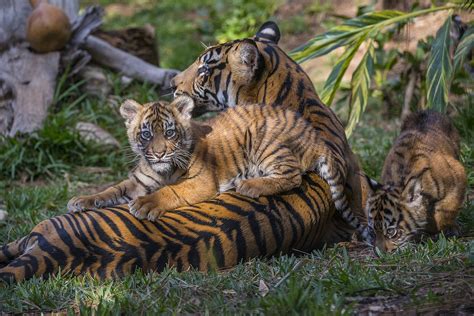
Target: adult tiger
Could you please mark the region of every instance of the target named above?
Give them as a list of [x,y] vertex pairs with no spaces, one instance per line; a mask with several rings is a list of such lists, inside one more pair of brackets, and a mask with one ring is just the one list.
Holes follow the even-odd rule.
[[[125,206],[85,212],[62,215],[39,223],[29,235],[0,248],[0,280],[17,281],[58,272],[77,274],[88,273],[102,277],[117,277],[130,273],[136,269],[161,271],[166,265],[175,266],[180,270],[192,267],[202,270],[231,267],[248,258],[286,253],[296,249],[307,252],[326,244],[348,239],[353,229],[341,219],[335,216],[328,185],[315,174],[305,176],[301,187],[281,195],[252,199],[230,192],[219,195],[216,199],[167,213],[155,223],[137,220]],[[278,68],[289,67],[288,76],[292,82],[296,82],[295,91],[288,85],[288,92],[281,93],[272,76],[281,76],[281,69],[259,75],[260,82],[267,76],[266,100],[283,99],[292,107],[301,106],[300,110],[314,106],[313,114],[327,118],[319,121],[317,128],[326,129],[339,135],[334,144],[345,149],[343,131],[337,118],[321,104],[309,79],[297,65],[272,42],[267,39],[269,25],[277,31],[276,24],[266,24],[257,34],[259,48],[266,49],[269,53],[263,56],[265,64],[279,64]],[[239,93],[240,100],[253,99],[254,92],[248,89]],[[360,191],[355,192],[356,201]]]
[[[192,96],[200,110],[196,112],[220,111],[228,107],[259,103],[270,105],[280,105],[299,112],[313,124],[323,142],[332,150],[332,156],[341,161],[337,165],[344,170],[339,170],[346,183],[345,195],[338,192],[334,194],[337,209],[346,207],[340,205],[337,196],[348,196],[350,207],[356,214],[357,218],[351,220],[352,212],[344,212],[346,219],[356,225],[357,219],[366,222],[364,211],[366,197],[369,190],[369,185],[365,176],[361,171],[357,159],[351,150],[345,135],[343,125],[332,110],[321,102],[310,79],[300,66],[296,63],[284,52],[277,45],[280,38],[280,31],[276,23],[269,21],[261,26],[255,37],[238,40],[210,47],[203,52],[191,66],[173,78],[171,84],[175,91],[175,95],[186,94]],[[334,229],[334,239],[339,232],[351,230],[339,219]]]

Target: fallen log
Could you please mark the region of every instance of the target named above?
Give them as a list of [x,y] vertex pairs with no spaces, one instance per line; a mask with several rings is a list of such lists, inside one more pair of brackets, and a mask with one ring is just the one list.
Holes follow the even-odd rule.
[[112,46],[105,41],[94,36],[87,36],[84,46],[87,51],[91,54],[92,60],[99,64],[109,67],[127,76],[158,85],[165,89],[170,87],[170,81],[179,71],[172,69],[165,69],[159,68],[136,57]]

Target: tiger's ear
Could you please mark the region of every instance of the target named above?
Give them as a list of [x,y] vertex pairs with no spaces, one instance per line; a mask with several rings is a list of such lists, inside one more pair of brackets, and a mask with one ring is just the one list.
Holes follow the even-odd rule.
[[253,70],[257,68],[258,64],[259,52],[256,43],[252,40],[248,39],[244,39],[239,45],[239,53],[241,61],[244,64]]
[[140,109],[142,109],[143,105],[133,100],[128,99],[123,102],[120,108],[120,112],[121,116],[125,119],[126,124],[128,124],[133,120]]
[[171,104],[176,107],[176,108],[181,115],[185,120],[187,120],[191,119],[193,110],[195,105],[194,100],[190,97],[186,95],[181,95],[183,96],[178,96]]
[[260,27],[256,34],[256,37],[261,38],[263,38],[277,44],[280,39],[281,34],[278,26],[275,22],[271,21],[267,21]]

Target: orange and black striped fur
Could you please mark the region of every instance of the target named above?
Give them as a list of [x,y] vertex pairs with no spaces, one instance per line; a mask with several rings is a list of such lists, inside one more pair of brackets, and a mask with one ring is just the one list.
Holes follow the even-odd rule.
[[315,174],[305,175],[302,186],[285,194],[251,199],[234,192],[223,193],[214,199],[165,213],[157,222],[136,219],[125,205],[97,210],[64,214],[41,222],[26,236],[0,248],[0,281],[19,281],[36,276],[46,276],[59,272],[75,275],[90,274],[99,278],[116,278],[132,273],[137,269],[145,271],[161,271],[167,266],[172,266],[181,271],[191,268],[203,270],[230,268],[249,258],[277,255],[294,251],[309,252],[324,245],[327,240],[328,223],[333,216],[333,208],[330,202],[330,192],[326,183]]
[[[166,211],[184,206],[202,202],[235,187],[238,193],[253,198],[286,192],[300,185],[304,173],[311,170],[316,170],[322,178],[328,182],[335,200],[340,200],[347,205],[346,197],[337,195],[344,191],[339,172],[339,167],[330,150],[319,138],[318,132],[296,112],[277,106],[251,105],[229,109],[208,122],[200,123],[191,120],[191,113],[194,107],[194,100],[187,96],[179,96],[170,104],[155,103],[142,105],[130,100],[121,105],[121,112],[126,120],[127,130],[131,146],[141,159],[138,166],[132,173],[130,178],[96,195],[71,199],[70,208],[81,210],[93,207],[113,206],[130,201],[130,211],[139,219],[147,218],[154,221]],[[364,227],[355,227],[360,229],[362,235]],[[207,135],[202,133],[207,129]]]
[[[191,267],[202,270],[213,268],[229,268],[246,259],[261,256],[269,256],[298,250],[308,252],[324,245],[350,239],[353,229],[339,216],[335,216],[329,185],[314,173],[310,172],[304,176],[300,187],[283,194],[252,199],[233,192],[222,193],[214,199],[166,213],[156,222],[136,219],[129,211],[126,205],[82,212],[64,214],[39,223],[29,235],[0,248],[0,279],[17,281],[58,272],[76,274],[89,273],[102,278],[122,276],[131,273],[136,269],[160,271],[167,265],[174,266],[181,270]],[[263,39],[264,26],[259,34],[259,39],[252,39],[257,45],[261,59],[267,70],[259,74],[258,86],[267,86],[265,97],[258,101],[252,89],[241,89],[238,99],[251,103],[275,100],[284,100],[286,105],[301,112],[310,111],[321,113],[310,119],[315,127],[334,134],[334,150],[345,150],[342,127],[330,110],[321,105],[311,82],[300,67],[291,60],[276,44],[275,40]],[[361,188],[349,181],[352,191],[348,190],[352,200],[365,201],[365,177]],[[287,88],[280,91],[283,82],[290,82]],[[350,171],[349,179],[356,172]],[[356,161],[347,156],[347,161]],[[228,93],[234,93],[232,89],[227,89]]]
[[459,159],[460,138],[456,129],[445,115],[432,111],[423,111],[411,115],[403,123],[401,133],[396,140],[384,163],[381,181],[384,185],[372,184],[374,192],[368,200],[367,207],[369,225],[373,225],[376,233],[376,246],[383,250],[393,250],[409,242],[418,240],[424,235],[433,235],[443,230],[447,235],[458,234],[458,227],[456,220],[463,202],[466,189],[466,176],[464,168]]
[[[343,217],[354,227],[361,227],[359,219],[365,222],[364,208],[367,189],[366,178],[359,168],[358,161],[348,145],[343,126],[333,111],[320,101],[306,73],[277,46],[280,36],[278,26],[273,22],[266,22],[254,37],[209,47],[200,55],[194,63],[172,80],[172,85],[175,89],[175,95],[186,94],[192,96],[196,103],[197,112],[206,111],[220,111],[229,107],[253,104],[279,105],[300,113],[311,123],[318,133],[319,139],[329,150],[338,172],[336,181],[345,185],[345,193],[339,188],[331,193],[337,209],[342,211]],[[349,196],[349,203],[343,198]],[[358,217],[353,216],[352,208]]]

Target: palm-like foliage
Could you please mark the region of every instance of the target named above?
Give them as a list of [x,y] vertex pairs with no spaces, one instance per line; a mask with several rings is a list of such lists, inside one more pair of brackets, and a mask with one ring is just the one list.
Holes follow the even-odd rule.
[[290,56],[300,63],[310,59],[325,55],[340,47],[346,47],[344,53],[339,57],[324,86],[321,96],[322,101],[330,106],[340,86],[342,78],[356,53],[362,47],[366,50],[363,58],[353,74],[351,81],[351,91],[349,105],[350,109],[348,122],[346,126],[346,134],[349,136],[359,120],[367,105],[371,80],[374,72],[373,67],[375,57],[374,50],[374,39],[382,32],[391,27],[398,27],[417,17],[442,10],[450,10],[450,15],[437,34],[431,52],[427,74],[427,94],[428,106],[441,111],[445,111],[448,101],[448,94],[453,73],[453,68],[458,69],[469,51],[473,48],[474,40],[474,34],[471,29],[467,30],[458,46],[453,62],[449,54],[449,48],[450,44],[449,33],[451,25],[451,16],[453,9],[466,9],[465,0],[449,5],[414,11],[409,13],[392,10],[388,10],[377,12],[370,12],[346,21],[342,24],[334,27],[328,31],[315,37],[292,52]]

